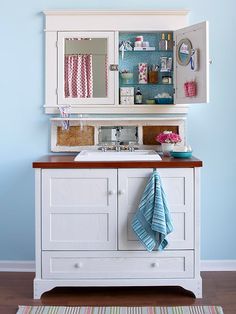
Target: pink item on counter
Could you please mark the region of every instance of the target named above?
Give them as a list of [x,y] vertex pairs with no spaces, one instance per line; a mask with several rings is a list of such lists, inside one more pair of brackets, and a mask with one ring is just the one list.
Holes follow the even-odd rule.
[[146,63],[139,63],[138,66],[139,75],[138,80],[140,84],[147,84],[148,80],[148,64]]

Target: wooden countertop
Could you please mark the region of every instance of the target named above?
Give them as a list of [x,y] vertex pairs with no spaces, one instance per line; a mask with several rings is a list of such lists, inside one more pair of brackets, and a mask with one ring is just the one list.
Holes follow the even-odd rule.
[[202,161],[194,157],[186,159],[180,158],[166,157],[162,157],[162,161],[99,161],[93,162],[95,161],[85,162],[86,161],[80,162],[74,161],[76,154],[71,155],[48,155],[44,156],[38,160],[32,163],[33,168],[45,168],[49,169],[49,168],[53,169],[58,168],[187,168],[202,167]]

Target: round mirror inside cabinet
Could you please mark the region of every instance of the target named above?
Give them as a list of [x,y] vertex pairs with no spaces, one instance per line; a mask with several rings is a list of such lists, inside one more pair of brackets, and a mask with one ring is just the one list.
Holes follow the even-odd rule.
[[176,54],[177,52],[177,60],[180,65],[185,66],[189,64],[191,57],[192,48],[192,44],[190,40],[186,38],[185,39],[181,39],[178,44],[177,47]]

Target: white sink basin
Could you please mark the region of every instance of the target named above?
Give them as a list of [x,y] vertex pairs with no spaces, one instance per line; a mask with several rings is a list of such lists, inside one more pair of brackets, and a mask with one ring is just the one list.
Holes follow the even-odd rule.
[[128,151],[122,151],[118,152],[114,151],[108,151],[104,152],[97,150],[83,150],[75,157],[74,161],[133,161],[131,160],[136,161],[161,160],[161,158],[159,154],[153,150],[137,150],[132,152]]

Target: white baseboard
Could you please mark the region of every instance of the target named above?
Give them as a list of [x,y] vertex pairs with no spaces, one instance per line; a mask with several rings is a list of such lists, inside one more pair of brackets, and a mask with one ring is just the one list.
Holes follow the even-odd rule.
[[35,262],[33,261],[0,261],[0,272],[35,272]]
[[[200,265],[201,272],[202,271],[236,271],[236,260],[201,260]],[[33,261],[0,261],[0,272],[35,272],[35,262]]]
[[200,265],[200,270],[203,271],[236,271],[236,260],[201,260]]

